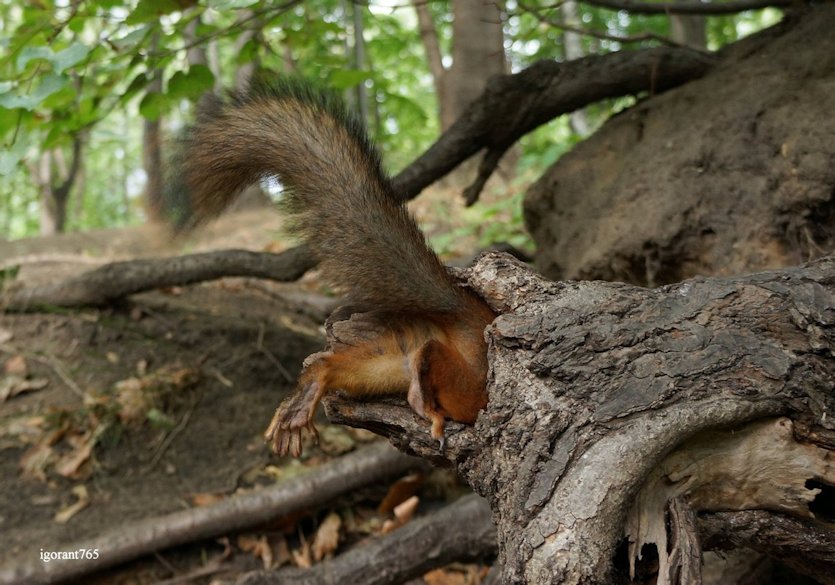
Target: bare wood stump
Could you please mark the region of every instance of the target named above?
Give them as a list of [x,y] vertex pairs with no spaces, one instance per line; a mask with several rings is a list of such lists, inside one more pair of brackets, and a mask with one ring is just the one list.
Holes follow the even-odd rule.
[[[445,451],[429,435],[429,427],[401,402],[356,402],[339,396],[326,401],[331,420],[368,428],[388,436],[400,448],[456,467],[478,493],[488,498],[497,527],[503,583],[611,583],[625,580],[644,543],[659,550],[660,582],[699,583],[700,542],[696,531],[712,530],[710,544],[717,546],[716,522],[696,521],[710,511],[762,509],[779,533],[777,518],[787,514],[798,522],[811,522],[832,541],[835,525],[825,514],[813,520],[808,504],[824,494],[806,482],[835,485],[832,450],[835,424],[828,415],[835,405],[835,260],[830,257],[800,267],[733,278],[695,279],[653,290],[613,282],[547,282],[505,254],[486,254],[468,275],[469,281],[501,315],[487,329],[490,362],[489,403],[474,427],[449,423]],[[817,551],[812,575],[835,574],[835,558]],[[629,548],[630,563],[615,563],[616,551]],[[757,538],[750,534],[738,541],[757,548]],[[774,554],[763,541],[758,549]]]

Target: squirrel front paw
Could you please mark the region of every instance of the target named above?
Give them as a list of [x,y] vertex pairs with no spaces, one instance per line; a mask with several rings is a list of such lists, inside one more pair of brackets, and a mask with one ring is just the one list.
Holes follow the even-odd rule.
[[310,433],[316,443],[318,443],[318,433],[312,422],[313,416],[320,397],[319,383],[315,379],[305,385],[295,394],[284,401],[276,411],[268,428],[265,433],[265,440],[270,444],[273,451],[280,456],[290,455],[294,457],[300,456],[302,451],[302,435],[304,430]]

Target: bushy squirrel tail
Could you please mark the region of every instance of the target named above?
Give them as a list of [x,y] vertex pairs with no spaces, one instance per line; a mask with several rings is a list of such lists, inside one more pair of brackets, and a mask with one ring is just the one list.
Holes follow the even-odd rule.
[[194,126],[185,131],[173,162],[165,199],[181,213],[176,222],[184,228],[221,213],[245,187],[267,177],[274,177],[285,187],[281,205],[292,217],[292,227],[312,249],[331,285],[346,289],[352,302],[375,309],[419,313],[459,312],[467,303],[467,295],[456,285],[425,240],[413,218],[397,198],[381,166],[380,157],[358,119],[348,113],[342,101],[333,94],[298,80],[256,81],[248,91],[232,95],[227,104],[217,99],[203,107]]

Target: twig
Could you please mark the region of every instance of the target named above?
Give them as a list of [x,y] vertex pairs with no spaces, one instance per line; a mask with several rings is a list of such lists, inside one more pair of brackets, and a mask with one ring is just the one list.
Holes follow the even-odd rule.
[[75,394],[84,399],[87,395],[63,369],[58,360],[52,356],[40,356],[34,355],[33,359],[51,368],[56,374]]
[[518,2],[518,7],[536,18],[542,23],[558,28],[565,31],[602,40],[607,40],[625,44],[651,41],[655,41],[669,46],[678,47],[685,47],[686,45],[681,44],[661,35],[650,33],[629,36],[613,35],[594,30],[571,25],[559,20],[555,20],[542,15],[541,12],[553,8],[553,6],[545,7],[541,7],[531,6],[523,2]]
[[801,3],[796,0],[735,0],[724,2],[703,2],[699,0],[692,1],[660,2],[644,2],[632,0],[579,0],[583,3],[602,8],[614,10],[623,10],[638,14],[671,14],[712,15],[735,14],[744,11],[762,9],[772,7],[778,8],[796,6]]
[[263,323],[259,324],[259,331],[256,346],[257,350],[264,355],[267,359],[273,363],[288,383],[289,382],[293,382],[294,378],[277,358],[268,350],[264,347],[263,342],[265,330]]
[[157,449],[149,463],[144,467],[143,472],[147,473],[156,466],[161,458],[173,442],[176,437],[185,429],[199,401],[199,397],[195,397],[191,402],[188,409],[174,429],[170,431]]

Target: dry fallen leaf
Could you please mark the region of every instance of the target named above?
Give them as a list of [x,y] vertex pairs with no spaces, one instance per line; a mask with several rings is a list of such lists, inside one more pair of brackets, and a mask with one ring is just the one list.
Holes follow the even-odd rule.
[[72,494],[76,496],[77,501],[67,506],[54,515],[54,521],[60,524],[65,524],[76,514],[89,505],[90,501],[88,490],[85,485],[77,485],[72,490]]
[[382,533],[387,534],[406,524],[412,518],[419,503],[419,497],[413,496],[394,508],[394,512],[395,518],[385,521],[382,528]]
[[313,565],[310,546],[305,538],[303,533],[299,530],[300,544],[299,549],[293,551],[292,554],[293,560],[298,567],[303,568],[309,568]]
[[14,335],[11,331],[4,329],[0,328],[0,345],[4,344],[13,339]]
[[313,559],[317,562],[328,556],[331,556],[338,546],[340,529],[342,524],[341,518],[336,512],[331,512],[320,525],[315,535],[312,546]]
[[193,505],[198,507],[212,505],[217,503],[226,499],[226,495],[221,493],[199,493],[192,496],[191,500]]
[[481,567],[466,565],[468,566],[460,566],[456,565],[456,568],[442,568],[436,569],[424,574],[423,579],[427,585],[474,585],[482,582],[487,573]]
[[242,551],[250,553],[261,560],[265,569],[270,569],[273,565],[273,552],[266,535],[257,536],[253,535],[239,535],[237,542],[238,546]]
[[3,367],[4,373],[8,375],[15,375],[25,379],[28,375],[28,365],[24,357],[18,354],[7,359]]
[[425,476],[421,473],[412,473],[398,480],[389,488],[388,492],[378,507],[378,512],[382,514],[390,514],[394,508],[415,495],[417,491],[423,483]]
[[42,441],[41,443],[34,445],[23,454],[19,463],[24,478],[33,478],[45,482],[47,479],[45,470],[54,458],[54,451],[48,442]]
[[7,400],[25,392],[43,389],[49,384],[49,379],[43,378],[25,379],[16,375],[8,375],[0,379],[0,402]]
[[419,503],[419,499],[417,496],[413,496],[394,508],[395,517],[403,524],[404,524],[411,520]]
[[292,562],[292,556],[289,549],[286,538],[282,535],[278,535],[277,537],[273,537],[273,555],[274,563],[273,568],[279,568]]
[[[45,418],[42,416],[19,416],[0,420],[0,438],[14,438],[21,442],[31,444],[35,442],[42,435]],[[0,442],[0,450],[4,448],[4,443]],[[13,445],[17,446],[17,442]]]
[[116,400],[119,405],[118,415],[121,422],[126,425],[141,423],[145,420],[147,413],[151,406],[150,400],[143,391],[143,383],[137,378],[133,377],[117,382],[114,386],[117,392]]
[[61,456],[54,466],[55,471],[61,476],[74,479],[79,477],[84,474],[80,471],[83,464],[89,460],[96,442],[96,436],[92,433],[86,433],[83,435],[75,435],[68,438],[68,441],[73,445],[73,449],[69,452]]

